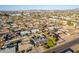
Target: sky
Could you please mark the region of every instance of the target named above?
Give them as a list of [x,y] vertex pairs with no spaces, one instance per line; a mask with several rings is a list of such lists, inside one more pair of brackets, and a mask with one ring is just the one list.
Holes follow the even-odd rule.
[[66,9],[72,9],[79,8],[79,5],[0,5],[0,10],[5,10],[3,11],[8,10],[36,10],[34,9],[39,10],[39,9],[42,10],[53,10],[57,9],[61,10]]

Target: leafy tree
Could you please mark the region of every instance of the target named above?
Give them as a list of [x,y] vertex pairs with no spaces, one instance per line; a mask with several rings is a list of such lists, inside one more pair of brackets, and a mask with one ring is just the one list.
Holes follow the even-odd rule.
[[74,22],[69,20],[67,23],[69,26],[74,26]]

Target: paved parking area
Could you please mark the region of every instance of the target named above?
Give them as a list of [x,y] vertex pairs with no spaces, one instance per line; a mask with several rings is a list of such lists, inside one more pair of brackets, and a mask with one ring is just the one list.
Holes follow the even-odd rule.
[[15,47],[11,48],[8,48],[1,50],[0,49],[0,53],[15,53]]

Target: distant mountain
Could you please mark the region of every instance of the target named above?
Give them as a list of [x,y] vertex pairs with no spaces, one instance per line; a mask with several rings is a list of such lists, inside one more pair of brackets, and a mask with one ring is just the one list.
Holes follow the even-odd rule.
[[79,12],[79,8],[75,8],[77,9],[72,9],[60,10],[23,10],[11,11],[2,11],[1,9],[0,13],[4,13],[11,14],[15,14],[25,12]]

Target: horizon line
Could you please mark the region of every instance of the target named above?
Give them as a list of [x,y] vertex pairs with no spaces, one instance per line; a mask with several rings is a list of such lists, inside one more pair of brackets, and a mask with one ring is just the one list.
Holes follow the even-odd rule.
[[16,10],[14,11],[19,10],[63,10],[74,9],[78,8],[79,10],[79,5],[0,5],[0,10],[3,11],[10,11],[11,10],[13,11]]
[[0,10],[1,11],[46,11],[44,10],[53,11],[59,10],[57,11],[63,11],[70,10],[79,9],[79,8],[75,8],[71,9],[72,8],[68,9],[29,9],[17,10]]

